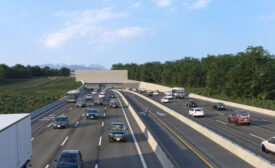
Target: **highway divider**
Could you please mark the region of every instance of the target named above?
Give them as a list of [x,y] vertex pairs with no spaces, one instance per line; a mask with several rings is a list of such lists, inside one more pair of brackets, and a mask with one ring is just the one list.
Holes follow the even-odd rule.
[[[245,105],[237,103],[229,102],[230,101],[225,101],[217,99],[207,97],[191,93],[187,97],[194,98],[206,101],[215,103],[218,102],[222,102],[226,105],[230,106],[247,110],[255,112],[262,114],[269,115],[275,117],[275,111],[261,108],[256,107],[252,106]],[[149,83],[145,82],[140,82],[140,84],[139,88],[143,88],[149,90],[158,90],[162,92],[172,91],[172,88],[156,84]]]
[[147,141],[154,152],[159,160],[161,164],[164,168],[174,168],[174,166],[165,153],[153,136],[151,132],[148,129],[135,111],[123,95],[118,91],[114,90],[122,99],[128,107],[128,108],[136,122],[137,122],[137,124],[143,133],[147,140]]
[[270,168],[274,168],[270,162],[266,160],[265,160],[254,153],[248,150],[233,142],[226,138],[211,130],[192,120],[169,108],[153,100],[135,92],[131,91],[125,91],[136,95],[151,103],[159,108],[163,109],[165,111],[169,114],[185,124],[189,126],[195,130],[208,138],[221,146],[232,153],[248,163],[249,164],[256,167],[263,168],[261,167]]

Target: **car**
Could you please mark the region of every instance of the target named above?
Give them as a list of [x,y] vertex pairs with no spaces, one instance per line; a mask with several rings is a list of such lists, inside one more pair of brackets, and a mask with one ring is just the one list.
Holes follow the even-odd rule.
[[188,114],[193,117],[204,117],[205,115],[202,109],[200,108],[194,108],[188,111],[190,112]]
[[109,103],[109,107],[116,108],[120,107],[119,106],[119,103],[116,101],[112,101]]
[[146,93],[147,96],[153,96],[153,91],[149,90],[147,90]]
[[54,121],[53,123],[53,127],[54,129],[57,128],[67,128],[68,126],[68,119],[66,115],[59,115],[61,116],[57,116]]
[[115,98],[115,94],[113,93],[111,93],[110,96],[111,98]]
[[173,94],[170,92],[165,92],[165,97],[169,99],[173,99]]
[[169,101],[170,100],[166,97],[162,97],[161,100],[162,103],[168,103]]
[[193,100],[189,100],[188,102],[187,100],[186,106],[189,107],[197,107],[197,105],[195,101]]
[[92,95],[96,95],[98,93],[97,89],[95,89],[92,91]]
[[124,122],[112,122],[111,125],[109,133],[109,142],[118,141],[127,141],[126,127],[125,126]]
[[185,96],[184,92],[178,92],[175,97],[178,99],[184,99],[185,97]]
[[249,125],[251,124],[251,117],[250,113],[246,112],[234,112],[234,113],[229,115],[228,118],[228,122],[231,123],[236,123],[236,125],[246,124]]
[[85,97],[86,100],[90,100],[93,99],[92,94],[86,94]]
[[159,90],[155,90],[153,93],[153,95],[159,95]]
[[261,147],[263,152],[270,152],[275,153],[275,137],[273,137],[267,140],[262,141],[261,143]]
[[224,103],[220,102],[218,102],[213,105],[213,109],[218,110],[226,110]]
[[99,95],[99,98],[104,98],[105,97],[105,93],[103,92],[102,91]]
[[97,98],[99,99],[94,100],[94,105],[103,105],[103,101],[102,98]]
[[78,150],[63,150],[57,162],[56,168],[83,168],[83,161],[81,152]]
[[86,113],[86,119],[97,119],[99,114],[99,111],[96,109],[88,109],[88,111]]
[[78,107],[86,107],[86,101],[84,99],[80,99],[76,102],[75,106]]
[[139,90],[137,88],[133,88],[132,91],[137,92]]

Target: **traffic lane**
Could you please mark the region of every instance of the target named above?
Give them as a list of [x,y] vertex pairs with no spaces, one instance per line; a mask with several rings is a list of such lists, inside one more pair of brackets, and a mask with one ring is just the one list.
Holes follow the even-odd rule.
[[96,119],[87,119],[86,116],[86,110],[81,113],[81,118],[77,121],[75,122],[73,131],[68,137],[62,148],[59,148],[55,155],[53,157],[49,164],[51,168],[52,167],[56,166],[56,162],[53,160],[57,160],[63,150],[79,150],[81,151],[84,163],[84,168],[90,168],[95,167],[96,164],[98,159],[98,144],[101,134],[101,126],[100,124],[102,120],[103,122],[105,110],[103,106],[94,106],[90,108],[98,109],[99,113],[99,117]]
[[[229,139],[238,144],[247,148],[255,153],[259,154],[260,155],[266,159],[274,163],[275,161],[275,157],[274,155],[265,153],[261,151],[260,143],[264,139],[260,137],[264,137],[268,138],[274,134],[274,132],[270,132],[269,130],[263,129],[262,128],[252,124],[251,126],[236,126],[232,123],[228,123],[227,118],[223,113],[219,114],[220,110],[219,112],[215,110],[211,109],[207,110],[203,109],[207,115],[203,118],[194,118],[188,115],[188,112],[189,108],[185,106],[185,102],[187,102],[187,100],[180,100],[175,102],[175,100],[173,100],[169,103],[162,104],[184,115],[190,119],[195,121]],[[159,103],[159,100],[156,96],[155,98],[151,97],[152,99],[158,101]],[[179,102],[183,105],[178,105],[180,104],[177,102]]]
[[167,113],[161,109],[148,102],[141,98],[134,95],[132,95],[136,100],[141,102],[144,106],[148,106],[151,111],[159,118],[182,138],[205,158],[215,167],[253,167],[239,158],[215,143],[180,121],[171,116]]
[[55,129],[54,130],[52,126],[49,127],[45,126],[47,128],[35,137],[35,138],[32,142],[32,163],[33,167],[42,167],[47,165],[50,161],[56,152],[62,145],[61,145],[65,138],[71,133],[74,128],[74,123],[81,118],[81,111],[84,109],[72,108],[73,109],[65,113],[67,116],[69,120],[69,127],[64,129]]
[[122,104],[122,107],[125,111],[125,113],[128,119],[131,124],[132,128],[138,143],[142,153],[145,161],[147,165],[147,167],[154,167],[158,168],[162,167],[156,155],[147,141],[143,133],[140,129],[136,121],[129,110],[128,107],[118,94],[117,96],[119,97]]
[[[44,116],[40,118],[34,122],[31,123],[32,132],[32,136],[35,137],[37,136],[48,127],[52,125],[52,123],[55,117],[62,114],[67,112],[68,111],[72,110],[73,106],[73,104],[67,103],[69,104],[65,104],[59,108]],[[47,127],[45,127],[46,125]]]
[[[228,116],[224,114],[227,111],[218,111],[211,109],[213,108],[206,109],[208,108],[204,105],[198,104],[200,107],[204,106],[203,110],[205,111],[206,115],[204,118],[200,118],[199,120],[193,118],[188,115],[188,112],[189,108],[185,106],[185,105],[188,100],[182,100],[174,99],[169,103],[165,103],[164,105],[184,115],[189,118],[198,122],[205,126],[234,141],[234,142],[238,142],[241,145],[246,147],[250,149],[254,152],[259,153],[266,158],[271,161],[275,160],[274,159],[274,156],[262,152],[260,146],[261,141],[265,138],[266,139],[270,137],[274,133],[272,130],[268,129],[264,129],[253,123],[257,121],[253,121],[251,126],[236,126],[233,124],[228,123],[227,119]],[[159,101],[158,97],[152,98],[154,100]]]
[[[150,116],[143,120],[145,121],[147,127],[152,133],[158,142],[167,154],[171,160],[175,163],[177,167],[185,166],[188,167],[209,167],[206,162],[205,162],[201,159],[185,145],[180,141],[178,140],[176,136],[175,136],[159,122],[155,120],[156,119],[149,115]],[[136,98],[135,100],[127,93],[123,93],[126,98],[135,110],[137,112],[141,112],[146,110],[137,103],[136,102]],[[211,165],[213,164],[211,161]]]
[[133,142],[133,140],[128,128],[127,133],[127,142],[109,142],[109,131],[112,122],[124,122],[127,126],[127,124],[120,108],[109,108],[107,112],[106,113],[106,117],[104,121],[104,126],[102,132],[103,136],[102,137],[102,143],[100,148],[99,163],[99,167],[126,167],[124,168],[133,167],[142,167],[137,151]]

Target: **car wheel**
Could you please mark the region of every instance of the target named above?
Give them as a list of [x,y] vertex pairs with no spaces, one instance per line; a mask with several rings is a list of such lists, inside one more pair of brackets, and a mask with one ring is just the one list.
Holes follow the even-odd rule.
[[228,119],[228,123],[231,123],[231,121],[232,120]]
[[250,124],[252,123],[247,123],[248,126],[252,125]]

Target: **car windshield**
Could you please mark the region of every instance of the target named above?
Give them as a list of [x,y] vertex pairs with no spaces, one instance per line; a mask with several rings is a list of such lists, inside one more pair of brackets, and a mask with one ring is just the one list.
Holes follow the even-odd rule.
[[122,124],[113,124],[111,127],[112,130],[114,131],[119,130],[123,130],[124,129],[124,125]]
[[97,110],[88,110],[88,113],[97,113]]
[[74,165],[78,163],[77,159],[77,155],[68,154],[66,155],[61,156],[60,161],[59,159],[58,165]]
[[66,121],[66,118],[64,117],[60,117],[55,119],[57,120],[55,121]]
[[240,114],[239,112],[240,116],[245,117],[249,117],[250,116],[249,113],[245,112],[240,112]]

